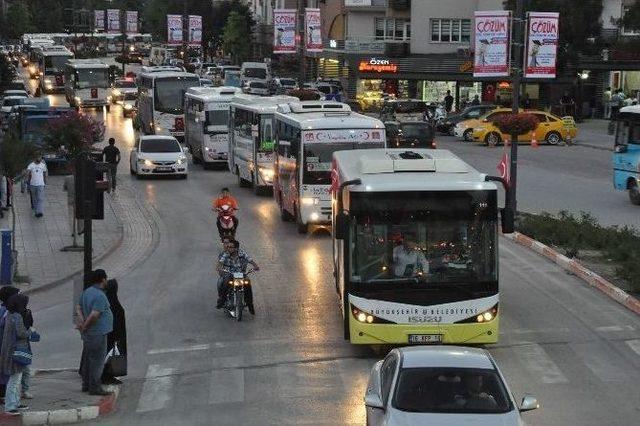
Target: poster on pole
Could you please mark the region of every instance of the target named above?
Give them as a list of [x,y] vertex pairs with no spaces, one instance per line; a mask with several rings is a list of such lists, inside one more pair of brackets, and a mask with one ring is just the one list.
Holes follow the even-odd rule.
[[167,15],[167,44],[172,45],[178,45],[182,44],[183,38],[183,28],[182,15]]
[[305,47],[308,52],[323,52],[323,46],[321,32],[321,18],[320,9],[314,8],[305,8]]
[[189,15],[189,38],[188,40],[190,45],[199,46],[202,42],[202,16],[196,15]]
[[284,54],[296,53],[296,9],[276,9],[274,12],[274,44],[273,53]]
[[527,78],[556,78],[557,53],[559,36],[559,13],[529,12],[528,17],[526,49],[526,54],[524,66],[524,76]]
[[105,11],[103,10],[95,10],[94,13],[94,30],[97,31],[104,31],[105,29]]
[[474,44],[475,48],[473,77],[504,77],[509,75],[510,47],[510,11],[475,11],[475,40]]
[[138,12],[136,11],[127,11],[126,14],[126,32],[129,34],[133,34],[138,32],[138,21]]
[[107,28],[109,33],[120,33],[120,9],[107,9]]

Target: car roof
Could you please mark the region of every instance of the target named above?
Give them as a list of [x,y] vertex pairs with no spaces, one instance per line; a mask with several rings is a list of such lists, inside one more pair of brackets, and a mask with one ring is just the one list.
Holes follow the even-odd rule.
[[140,141],[149,140],[170,140],[178,142],[177,141],[176,137],[165,135],[143,135],[141,136],[140,137]]
[[432,368],[436,367],[451,368],[466,368],[489,369],[495,370],[496,368],[492,358],[486,350],[479,348],[456,346],[415,346],[409,347],[397,348],[402,357],[402,368]]

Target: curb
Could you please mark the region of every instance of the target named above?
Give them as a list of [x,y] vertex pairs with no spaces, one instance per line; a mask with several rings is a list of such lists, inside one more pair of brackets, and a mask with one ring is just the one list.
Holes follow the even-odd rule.
[[541,255],[552,261],[565,270],[573,274],[592,287],[596,288],[607,296],[640,316],[640,301],[633,296],[606,280],[594,272],[586,268],[577,261],[569,258],[561,254],[544,244],[525,235],[515,231],[513,234],[503,234],[504,237]]
[[598,150],[605,151],[613,152],[614,151],[612,148],[586,143],[577,142],[573,145],[576,146],[585,147]]

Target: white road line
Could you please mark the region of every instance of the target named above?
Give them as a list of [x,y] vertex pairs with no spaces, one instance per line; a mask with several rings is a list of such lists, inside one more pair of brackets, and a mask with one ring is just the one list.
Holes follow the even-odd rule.
[[511,348],[519,357],[522,361],[525,369],[531,372],[534,377],[538,378],[541,382],[549,384],[564,383],[568,383],[568,379],[564,375],[542,347],[537,344],[530,344]]
[[211,378],[209,394],[209,403],[212,404],[226,403],[243,402],[245,393],[245,383],[244,370],[240,369],[229,369],[227,370],[215,370],[211,372]]
[[619,326],[621,325],[615,325],[613,326],[606,326],[596,327],[595,331],[602,332],[613,332],[630,331],[634,331],[635,329],[633,326],[629,325]]
[[170,391],[173,387],[174,378],[173,374],[175,370],[172,368],[165,368],[155,364],[149,365],[146,377],[138,404],[136,412],[149,412],[163,409],[171,399]]
[[636,354],[640,355],[640,339],[637,339],[633,340],[629,340],[625,342]]
[[195,351],[210,350],[210,344],[197,344],[189,346],[182,347],[168,348],[154,349],[148,350],[147,354],[150,355],[164,354],[173,353],[186,352]]

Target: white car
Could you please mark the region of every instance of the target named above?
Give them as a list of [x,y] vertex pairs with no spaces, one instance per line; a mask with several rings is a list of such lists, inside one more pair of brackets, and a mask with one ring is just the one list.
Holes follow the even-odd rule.
[[519,413],[539,408],[536,397],[526,395],[518,406],[493,358],[485,349],[451,346],[415,347],[394,348],[384,360],[377,362],[372,369],[365,396],[367,426],[426,425],[523,426],[523,422]]
[[270,90],[267,84],[261,81],[250,81],[245,83],[243,90],[244,93],[265,96],[270,96]]
[[12,89],[10,90],[5,90],[3,93],[2,97],[5,98],[3,97],[15,96],[28,97],[28,93],[26,90],[18,89]]
[[144,135],[138,139],[134,148],[131,152],[130,159],[130,172],[135,175],[140,179],[145,176],[170,175],[176,175],[186,180],[188,173],[188,169],[187,158],[183,149],[175,137],[170,136],[152,135]]
[[13,106],[21,104],[22,101],[28,97],[26,96],[5,96],[0,103],[0,122],[4,122],[7,118],[11,111]]

